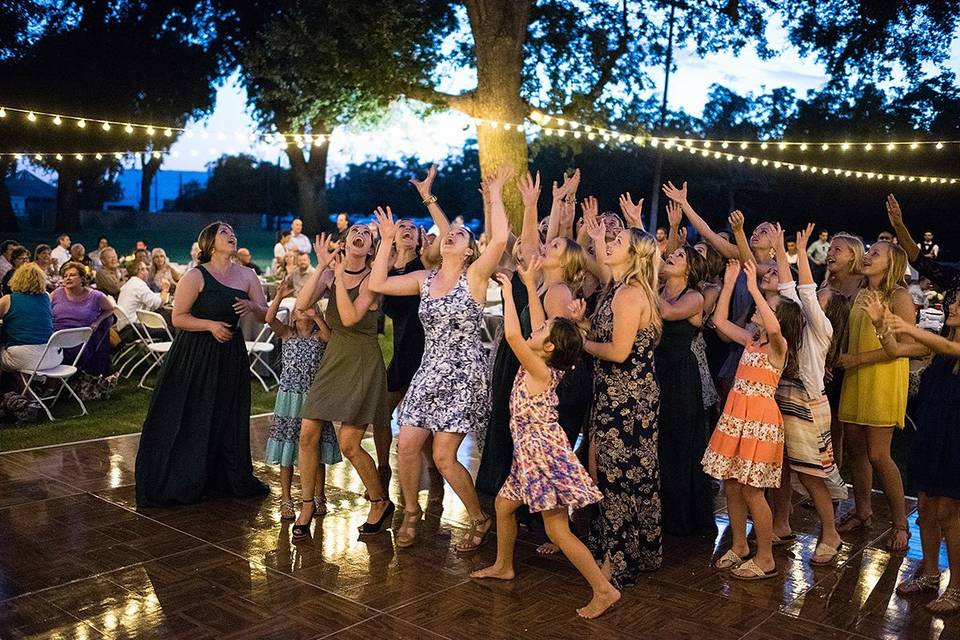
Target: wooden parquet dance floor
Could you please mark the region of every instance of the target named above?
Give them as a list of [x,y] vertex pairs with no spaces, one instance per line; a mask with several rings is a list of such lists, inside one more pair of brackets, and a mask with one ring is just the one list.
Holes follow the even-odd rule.
[[[496,638],[644,638],[734,640],[960,637],[960,618],[935,619],[922,608],[923,600],[904,600],[893,594],[897,582],[915,570],[919,556],[919,538],[911,503],[912,546],[906,557],[885,551],[886,511],[881,496],[875,496],[874,530],[848,538],[837,567],[813,569],[807,562],[816,544],[816,518],[811,510],[799,505],[794,520],[799,540],[775,551],[781,571],[778,579],[746,584],[732,581],[710,569],[717,545],[724,545],[725,514],[717,510],[720,538],[666,539],[664,568],[627,591],[614,610],[596,621],[578,620],[574,609],[588,601],[589,588],[561,556],[538,557],[534,551],[541,540],[529,532],[520,534],[518,578],[509,584],[469,580],[468,572],[490,562],[496,553],[492,541],[477,555],[460,557],[451,548],[467,518],[453,492],[433,504],[417,547],[397,551],[389,534],[359,542],[355,531],[367,513],[358,479],[345,462],[328,472],[329,515],[317,522],[313,540],[295,546],[289,542],[290,524],[280,522],[274,499],[243,501],[220,500],[194,506],[137,513],[134,506],[133,471],[137,435],[0,455],[0,638],[234,638],[431,639],[482,640]],[[254,419],[252,443],[255,459],[261,457],[267,421]],[[277,491],[278,469],[258,464],[256,472]],[[475,466],[474,449],[465,446],[464,461]]]

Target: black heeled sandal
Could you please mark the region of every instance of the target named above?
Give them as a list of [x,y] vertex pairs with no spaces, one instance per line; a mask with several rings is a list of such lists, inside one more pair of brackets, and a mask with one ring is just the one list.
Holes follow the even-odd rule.
[[383,513],[376,523],[370,523],[366,522],[358,528],[360,535],[371,535],[378,534],[392,527],[392,518],[395,512],[395,505],[386,497],[370,500],[371,503],[377,503],[386,501],[388,504]]
[[[291,530],[293,540],[302,540],[311,536],[310,527],[316,507],[316,506],[312,497],[311,499],[302,501],[303,506],[309,504],[311,507],[311,517],[306,524],[294,525]],[[302,515],[303,509],[306,507],[302,507],[301,513]]]

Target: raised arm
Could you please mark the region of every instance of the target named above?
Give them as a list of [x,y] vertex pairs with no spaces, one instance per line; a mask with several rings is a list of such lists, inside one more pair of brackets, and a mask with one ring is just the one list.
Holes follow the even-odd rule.
[[619,205],[624,218],[629,228],[635,228],[642,231],[646,231],[642,221],[642,206],[645,199],[639,198],[638,202],[634,203],[629,192],[619,196]]
[[[523,336],[515,303],[513,297],[511,278],[507,274],[499,273],[495,276],[501,286],[503,303],[504,325],[504,336],[519,361],[521,366],[540,385],[547,384],[550,376],[549,369],[545,362],[532,351]],[[531,302],[536,299],[535,295],[531,297]]]
[[[422,181],[414,177],[409,181],[417,190],[424,204],[427,208],[433,222],[438,228],[438,239],[446,236],[450,225],[449,221],[432,192],[432,186],[437,174],[437,165],[431,165]],[[428,261],[432,264],[439,264],[439,256],[440,246],[438,242],[434,242],[428,249]]]
[[541,190],[540,183],[540,172],[536,173],[535,178],[528,172],[517,181],[524,206],[520,239],[523,259],[528,261],[532,255],[539,253],[540,243],[538,228],[538,218],[537,205]]
[[669,229],[665,252],[666,256],[670,254],[685,243],[685,233],[681,233],[680,225],[682,221],[683,212],[681,205],[669,200],[666,204],[666,209],[669,225]]
[[598,215],[596,198],[587,197],[583,202],[584,227],[593,244],[595,254],[591,256],[587,253],[586,267],[598,280],[602,284],[608,284],[612,278],[611,270],[605,263],[606,250],[605,237],[605,228]]
[[661,298],[660,303],[661,317],[665,320],[688,320],[695,326],[700,326],[702,321],[702,316],[704,301],[702,294],[695,290],[691,289],[683,294],[680,298],[673,302]]
[[690,223],[704,239],[727,259],[737,259],[740,254],[736,246],[712,230],[703,218],[699,216],[689,203],[687,198],[688,188],[685,181],[679,189],[668,181],[662,188],[664,194],[671,200],[681,205],[683,211]]
[[[394,296],[413,295],[418,294],[424,273],[422,270],[388,277],[389,265],[391,258],[393,245],[397,230],[391,210],[389,206],[384,210],[381,206],[374,212],[379,229],[381,239],[375,259],[373,263],[368,284],[371,292]],[[439,246],[443,240],[439,237],[433,243]]]
[[729,320],[729,309],[735,284],[740,274],[740,262],[734,259],[730,259],[727,265],[722,286],[714,312],[713,319],[716,330],[726,336],[729,340],[745,346],[752,340],[752,334],[742,327],[735,324]]
[[270,327],[273,332],[282,339],[286,338],[291,332],[290,327],[277,319],[277,314],[279,310],[282,300],[290,296],[293,292],[293,288],[289,276],[279,283],[276,294],[270,304],[265,315],[265,321]]
[[[506,247],[509,229],[506,213],[502,197],[502,191],[506,182],[512,174],[512,168],[508,165],[500,165],[489,185],[491,201],[491,231],[486,249],[470,266],[467,271],[467,275],[470,282],[471,291],[476,299],[484,299],[488,281],[497,268]],[[483,298],[479,295],[483,291]]]
[[749,262],[754,260],[754,255],[750,247],[744,231],[744,217],[741,211],[735,210],[729,215],[728,220],[733,234],[740,259],[744,265]]
[[335,263],[335,276],[334,285],[336,289],[336,305],[341,321],[345,327],[350,327],[360,322],[367,313],[375,309],[379,301],[379,296],[369,288],[369,278],[361,283],[359,292],[355,300],[351,301],[345,282],[345,270],[343,258],[338,256]]
[[903,220],[901,207],[893,195],[889,193],[885,203],[889,221],[893,227],[900,245],[906,252],[909,260],[912,264],[917,259],[920,254],[919,247],[909,232]]
[[775,313],[771,308],[759,288],[755,263],[751,261],[744,264],[744,269],[747,279],[747,288],[753,299],[765,330],[772,352],[780,359],[784,359],[784,366],[788,348],[786,340],[783,336],[779,322]]
[[[775,231],[773,239],[779,281],[781,285],[790,284],[794,281],[785,249],[784,233],[778,222],[775,227]],[[798,246],[798,254],[801,252]]]

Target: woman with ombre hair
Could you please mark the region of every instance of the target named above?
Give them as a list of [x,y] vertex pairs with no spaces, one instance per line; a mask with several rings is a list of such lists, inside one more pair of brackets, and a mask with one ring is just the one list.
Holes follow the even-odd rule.
[[593,407],[590,416],[590,469],[604,497],[591,524],[588,544],[596,560],[617,587],[625,587],[636,583],[639,572],[659,569],[662,559],[661,508],[659,489],[658,442],[659,389],[654,370],[654,350],[663,331],[657,289],[660,255],[657,242],[652,236],[638,229],[623,229],[607,246],[602,225],[596,216],[588,216],[586,223],[600,261],[600,279],[608,283],[593,316],[591,334],[584,344],[585,351],[594,357]]

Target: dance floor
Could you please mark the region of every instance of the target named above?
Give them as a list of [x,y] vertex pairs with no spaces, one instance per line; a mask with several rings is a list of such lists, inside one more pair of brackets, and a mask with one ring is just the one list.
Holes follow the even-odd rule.
[[[452,548],[467,518],[449,488],[442,501],[434,500],[417,547],[396,551],[389,533],[361,542],[355,533],[367,510],[357,478],[345,462],[328,472],[329,515],[317,521],[312,541],[290,544],[290,524],[279,521],[275,500],[222,500],[180,508],[136,512],[134,503],[133,470],[138,437],[134,435],[0,455],[0,638],[274,638],[282,640],[305,638],[365,639],[610,638],[729,639],[952,638],[960,636],[959,618],[938,619],[925,612],[921,600],[896,597],[894,586],[918,566],[919,538],[911,501],[912,546],[906,556],[886,552],[886,508],[876,495],[874,529],[848,538],[837,567],[813,569],[807,562],[816,544],[815,513],[799,505],[794,518],[799,540],[776,551],[780,577],[750,584],[735,582],[710,569],[717,545],[724,545],[725,514],[716,512],[721,538],[666,539],[663,569],[642,579],[608,614],[592,622],[578,619],[574,610],[590,599],[586,584],[561,556],[537,557],[535,535],[521,533],[516,580],[506,583],[472,581],[467,573],[493,560],[496,546],[491,542],[478,554],[460,557]],[[266,419],[258,418],[252,428],[255,459],[261,454],[266,434]],[[256,471],[278,493],[278,469],[256,464]],[[475,466],[474,450],[465,446],[464,461]]]

